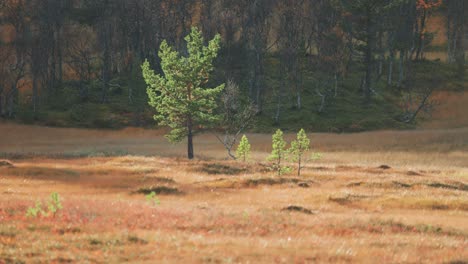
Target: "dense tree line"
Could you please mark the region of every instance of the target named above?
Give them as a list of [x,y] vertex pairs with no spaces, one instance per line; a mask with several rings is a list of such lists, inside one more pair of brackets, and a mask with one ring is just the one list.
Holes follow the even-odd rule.
[[[140,110],[143,103],[137,99],[145,96],[140,66],[147,58],[157,73],[162,72],[157,54],[160,44],[165,40],[183,54],[187,52],[183,40],[193,25],[198,26],[208,40],[220,33],[222,37],[221,55],[216,62],[216,77],[225,81],[230,80],[239,84],[243,95],[256,106],[258,113],[271,115],[277,124],[285,108],[303,109],[303,93],[313,94],[318,99],[317,112],[323,113],[340,93],[341,83],[346,82],[350,72],[358,72],[360,76],[361,105],[366,108],[379,93],[376,84],[382,82],[405,93],[406,113],[402,121],[411,122],[429,103],[427,99],[430,90],[414,91],[405,82],[413,62],[423,60],[434,33],[428,30],[427,21],[434,13],[443,14],[446,25],[448,63],[460,65],[460,76],[464,71],[466,4],[464,0],[225,0],[189,1],[182,0],[2,0],[0,8],[2,39],[0,46],[0,116],[13,118],[20,107],[26,108],[35,113],[53,102],[71,80],[82,103],[94,100],[105,105],[114,89],[126,90],[128,104]],[[267,72],[275,70],[280,82],[268,85]],[[305,85],[305,77],[314,75],[314,85]],[[90,89],[99,89],[99,98],[90,97]],[[274,56],[275,63],[267,63]]]

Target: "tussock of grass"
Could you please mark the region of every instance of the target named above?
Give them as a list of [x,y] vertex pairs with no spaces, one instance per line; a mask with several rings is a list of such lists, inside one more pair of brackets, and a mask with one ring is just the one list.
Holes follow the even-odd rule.
[[420,183],[422,182],[416,183],[407,183],[399,181],[381,182],[367,182],[362,181],[358,182],[353,182],[346,185],[348,187],[359,187],[376,188],[393,189],[410,188],[418,186],[422,186],[434,188],[453,190],[468,191],[468,185],[460,182],[446,183],[438,182]]
[[56,232],[62,235],[67,234],[77,234],[82,232],[81,228],[77,227],[68,227],[64,228],[60,228],[56,230]]
[[441,211],[453,210],[468,211],[468,202],[463,199],[456,199],[444,200],[436,198],[414,198],[407,197],[403,198],[395,198],[379,201],[379,204],[385,207],[392,208],[402,208],[416,210],[443,210]]
[[0,230],[0,237],[4,237],[13,238],[17,236],[18,230],[17,232],[16,228],[10,227],[2,227]]
[[139,189],[134,193],[147,195],[153,193],[153,192],[158,195],[179,195],[184,193],[178,189],[174,187],[162,186],[153,186],[151,187],[144,187]]
[[391,167],[387,165],[382,165],[377,168],[379,169],[386,170],[391,169]]
[[16,167],[8,171],[7,175],[13,176],[22,177],[33,179],[43,179],[64,180],[78,180],[80,177],[80,173],[77,171],[69,169],[60,169],[45,167]]
[[430,225],[426,224],[412,225],[404,224],[404,223],[392,220],[372,220],[369,224],[365,225],[357,225],[353,227],[360,229],[363,229],[370,232],[384,233],[391,232],[405,233],[409,232],[426,234],[439,235],[454,236],[468,238],[468,234],[462,231],[451,229],[447,230],[439,226]]
[[124,157],[129,155],[129,152],[125,150],[93,150],[75,151],[69,150],[71,151],[63,152],[50,153],[44,152],[25,152],[21,153],[13,152],[0,152],[0,158],[6,158],[16,160],[20,160],[36,158],[66,159],[87,158],[112,157]]
[[302,179],[296,178],[292,178],[280,177],[278,178],[266,178],[248,179],[243,181],[242,184],[246,187],[255,187],[263,185],[272,185],[291,184],[297,184],[303,181]]
[[376,198],[373,196],[364,195],[354,194],[333,194],[335,195],[330,195],[328,198],[329,201],[337,203],[341,205],[343,205],[350,204],[350,203],[366,199]]
[[50,226],[46,225],[37,225],[33,224],[28,226],[27,227],[26,229],[31,232],[50,232],[52,228]]
[[422,174],[418,172],[412,171],[408,171],[406,174],[409,176],[422,176]]
[[294,186],[298,186],[304,188],[310,187],[310,185],[316,183],[312,181],[307,181],[303,179],[298,178],[280,177],[276,177],[274,178],[253,178],[237,180],[229,179],[224,179],[224,178],[213,181],[203,183],[204,186],[214,188],[252,188],[262,186],[269,186],[289,184],[293,184]]
[[198,170],[204,173],[206,173],[212,175],[221,175],[219,174],[228,175],[238,175],[244,173],[248,171],[245,167],[243,168],[235,166],[213,163],[209,163],[211,164],[203,164]]
[[410,184],[398,181],[384,182],[366,182],[360,181],[362,182],[353,182],[346,185],[348,187],[358,187],[377,188],[386,188],[384,189],[392,188],[396,189],[405,188],[410,188],[413,186]]
[[173,179],[168,177],[146,177],[150,179],[152,179],[150,180],[160,183],[162,183],[173,184],[177,182]]
[[281,210],[281,211],[296,212],[307,214],[311,215],[314,214],[312,210],[305,208],[301,206],[293,205],[286,207]]
[[140,238],[137,236],[133,235],[129,235],[127,239],[129,243],[144,245],[148,244],[148,241],[145,240]]
[[468,185],[460,182],[455,182],[452,184],[448,184],[437,182],[429,182],[431,183],[427,183],[426,186],[434,188],[438,188],[454,190],[468,191]]
[[91,238],[89,241],[89,244],[93,246],[101,245],[104,243],[100,240],[95,238]]
[[0,168],[6,167],[7,168],[11,168],[15,166],[10,162],[6,160],[0,160]]

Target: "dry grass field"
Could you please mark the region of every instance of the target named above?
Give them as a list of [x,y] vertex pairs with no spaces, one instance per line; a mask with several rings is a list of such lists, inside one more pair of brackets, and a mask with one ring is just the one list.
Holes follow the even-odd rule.
[[[243,164],[225,159],[225,153],[213,135],[206,134],[196,137],[197,160],[191,162],[184,159],[185,145],[170,145],[162,136],[162,131],[133,129],[106,131],[34,127],[0,123],[0,153],[8,162],[0,163],[0,263],[281,263],[467,263],[468,256],[468,128],[438,130],[386,131],[344,135],[326,134],[310,134],[313,149],[323,154],[322,159],[309,163],[300,178],[293,174],[280,177],[269,171],[264,160],[270,149],[270,135],[249,135],[252,144],[254,162]],[[46,203],[53,191],[61,196],[63,208],[54,216],[26,217],[27,209],[39,201]],[[145,195],[153,190],[158,199],[149,201]]]

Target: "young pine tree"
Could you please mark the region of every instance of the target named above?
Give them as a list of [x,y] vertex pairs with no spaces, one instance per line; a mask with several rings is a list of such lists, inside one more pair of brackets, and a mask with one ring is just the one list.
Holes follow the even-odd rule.
[[206,87],[210,74],[214,70],[213,61],[217,57],[220,46],[220,36],[218,35],[205,46],[202,34],[198,29],[192,28],[191,32],[185,39],[187,43],[187,57],[182,56],[164,40],[160,47],[159,54],[163,75],[157,75],[150,67],[149,61],[145,61],[142,67],[143,75],[147,85],[147,91],[149,98],[149,103],[156,111],[155,120],[161,125],[169,126],[171,130],[167,137],[170,141],[175,143],[187,138],[188,142],[188,159],[194,159],[193,138],[196,129],[212,125],[220,121],[221,117],[213,112],[217,106],[217,98],[224,88],[224,84],[214,88]]
[[310,147],[310,141],[306,134],[304,129],[302,129],[298,132],[297,136],[296,140],[295,140],[291,142],[291,146],[289,150],[289,154],[291,155],[291,160],[298,163],[298,176],[300,176],[301,172],[301,170],[303,167],[304,156],[307,151],[309,151]]
[[287,144],[283,137],[283,133],[279,128],[274,135],[272,137],[272,152],[268,158],[267,159],[268,161],[272,161],[273,163],[273,169],[277,172],[278,176],[280,176],[285,173],[287,173],[290,171],[290,167],[284,166],[282,164],[286,158],[287,152],[286,146]]
[[251,146],[246,135],[243,135],[243,136],[240,141],[239,145],[236,151],[236,157],[244,162],[245,162],[249,159]]

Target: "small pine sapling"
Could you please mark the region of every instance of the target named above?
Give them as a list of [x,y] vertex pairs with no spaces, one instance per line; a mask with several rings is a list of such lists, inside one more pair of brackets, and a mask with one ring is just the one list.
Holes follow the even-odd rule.
[[54,217],[59,210],[63,209],[63,207],[61,203],[59,194],[55,192],[51,194],[50,199],[48,203],[48,209],[49,213],[52,213]]
[[154,191],[150,193],[145,196],[147,201],[151,204],[155,206],[159,205],[160,203],[160,201],[158,197],[157,197],[155,192]]
[[303,163],[305,162],[304,157],[305,153],[310,150],[310,140],[307,136],[304,129],[302,129],[298,132],[297,136],[296,140],[295,140],[291,142],[291,146],[288,151],[293,162],[297,162],[298,168],[297,172],[299,177],[301,173],[301,169],[303,168]]
[[55,192],[50,195],[50,198],[47,204],[47,211],[43,210],[43,206],[41,201],[36,201],[35,206],[36,207],[31,207],[27,209],[26,216],[29,217],[34,217],[34,218],[39,216],[39,214],[43,216],[48,216],[51,214],[55,217],[57,212],[62,209],[63,209],[63,207],[61,203],[60,197],[58,193]]
[[243,135],[243,136],[236,151],[236,157],[244,162],[245,162],[249,159],[250,155],[251,146],[246,135]]
[[290,168],[282,165],[286,157],[287,153],[286,145],[287,145],[286,141],[283,138],[283,133],[279,128],[274,135],[272,137],[272,152],[268,158],[266,159],[269,161],[273,162],[273,164],[272,169],[276,171],[278,176],[280,176],[286,173],[290,172]]
[[31,217],[35,218],[39,216],[39,214],[43,215],[47,214],[43,211],[42,207],[42,203],[40,201],[36,201],[35,207],[29,207],[27,210],[26,215],[27,217]]

